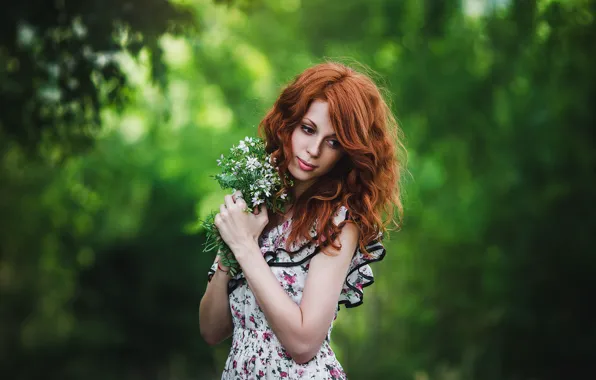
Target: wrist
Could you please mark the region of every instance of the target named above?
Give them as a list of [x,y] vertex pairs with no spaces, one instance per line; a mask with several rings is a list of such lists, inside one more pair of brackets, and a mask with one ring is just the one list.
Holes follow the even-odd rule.
[[227,273],[229,272],[229,267],[226,266],[222,264],[218,261],[217,265],[217,269],[222,272]]
[[255,240],[251,240],[240,243],[235,245],[229,248],[232,250],[237,261],[241,264],[243,260],[249,259],[257,255],[261,255],[260,248],[256,239]]
[[220,270],[219,265],[216,269],[214,274],[212,278],[217,280],[217,282],[223,282],[227,283],[231,278],[229,274],[229,272],[225,272],[230,269],[226,267],[222,266],[222,268],[226,270],[226,271]]

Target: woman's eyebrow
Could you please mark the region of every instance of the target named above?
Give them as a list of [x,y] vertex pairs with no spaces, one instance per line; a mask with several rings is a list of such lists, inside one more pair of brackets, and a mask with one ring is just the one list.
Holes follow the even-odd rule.
[[[308,121],[310,123],[316,128],[318,129],[318,128],[317,124],[310,119],[305,117],[304,120]],[[336,133],[331,133],[333,134],[328,135],[328,137],[336,137]]]
[[318,128],[317,124],[312,121],[312,120],[308,118],[303,118],[310,123],[316,128],[318,129]]

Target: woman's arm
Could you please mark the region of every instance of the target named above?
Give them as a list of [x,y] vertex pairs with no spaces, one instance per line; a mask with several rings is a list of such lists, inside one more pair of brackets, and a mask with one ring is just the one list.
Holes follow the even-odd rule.
[[262,205],[257,215],[244,212],[246,204],[242,198],[234,199],[228,195],[215,218],[214,222],[222,238],[233,252],[256,299],[278,339],[296,362],[304,363],[310,360],[319,350],[333,320],[341,291],[358,239],[358,231],[356,225],[349,223],[344,225],[338,237],[341,248],[338,251],[329,246],[326,252],[314,256],[311,260],[301,304],[297,305],[285,292],[267,264],[258,245],[258,238],[268,221],[267,209]]
[[275,334],[287,351],[297,363],[305,363],[312,359],[320,349],[334,318],[340,294],[358,239],[358,231],[355,225],[348,223],[343,228],[338,238],[341,245],[339,251],[329,247],[326,252],[314,256],[311,260],[301,303],[297,305],[285,292],[265,261],[256,242],[249,242],[231,248],[243,271],[249,285]]
[[229,279],[228,275],[217,268],[215,273],[208,285],[205,293],[200,302],[199,315],[200,332],[202,336],[208,344],[213,345],[217,344],[230,336],[233,331],[232,315],[231,314],[228,295],[227,291]]
[[[228,274],[217,269],[208,286],[200,304],[199,313],[200,333],[209,344],[216,345],[233,333],[233,325],[227,290],[229,279]],[[230,195],[225,195],[225,205],[220,205],[220,213],[215,216],[214,221],[227,244],[231,247],[233,242],[244,241],[257,241],[268,220],[266,208],[262,205],[258,215],[245,213],[244,210],[247,206],[243,199],[236,200]],[[231,210],[236,218],[229,217]],[[219,257],[215,260],[219,262]]]

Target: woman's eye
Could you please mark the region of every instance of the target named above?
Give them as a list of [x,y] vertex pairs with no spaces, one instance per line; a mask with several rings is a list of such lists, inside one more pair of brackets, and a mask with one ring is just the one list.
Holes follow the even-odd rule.
[[301,126],[303,131],[308,134],[312,134],[314,133],[314,129],[306,125],[303,125]]
[[340,147],[340,145],[339,141],[335,140],[328,140],[329,145],[334,149],[336,149]]

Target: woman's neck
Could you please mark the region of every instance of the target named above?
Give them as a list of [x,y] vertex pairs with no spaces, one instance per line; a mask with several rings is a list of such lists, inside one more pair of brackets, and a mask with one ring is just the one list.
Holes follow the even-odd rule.
[[292,189],[294,199],[298,199],[314,182],[314,180],[306,181],[302,181],[294,180],[294,185]]

